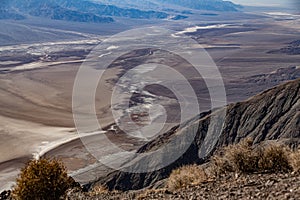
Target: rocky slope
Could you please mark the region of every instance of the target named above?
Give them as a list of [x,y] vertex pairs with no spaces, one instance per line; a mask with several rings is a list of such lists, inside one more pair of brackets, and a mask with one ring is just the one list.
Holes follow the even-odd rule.
[[300,78],[300,67],[296,66],[289,66],[291,67],[284,68],[280,68],[273,72],[268,74],[263,74],[255,75],[250,77],[244,78],[244,82],[247,83],[251,84],[255,84],[258,86],[264,85],[268,85],[269,87],[273,87],[279,84],[284,81],[291,80],[295,80],[299,78]]
[[[207,135],[209,125],[214,116],[218,116],[225,109],[221,109],[213,112],[204,113],[187,122],[182,128],[175,127],[170,131],[141,147],[138,151],[140,153],[153,152],[160,147],[175,139],[179,139],[181,145],[189,142],[190,130],[197,130],[196,136],[187,151],[172,164],[162,169],[153,172],[143,173],[136,173],[114,172],[105,177],[101,177],[96,183],[105,184],[111,189],[123,190],[140,189],[152,185],[168,176],[173,169],[183,165],[195,163],[200,164],[206,162],[215,150],[219,147],[234,143],[237,143],[246,137],[253,137],[255,144],[265,140],[283,140],[288,143],[298,144],[300,136],[300,79],[297,79],[266,91],[253,97],[246,101],[229,105],[226,108],[226,113],[224,125],[214,122],[213,126],[215,131],[221,130],[218,138],[214,138],[210,135]],[[163,162],[165,158],[175,153],[177,151],[173,149],[163,153],[159,156],[151,157],[147,160],[148,164]],[[130,169],[138,167],[146,161],[142,157],[138,157],[134,162]],[[204,141],[206,141],[206,147],[203,152]]]
[[300,53],[300,40],[296,40],[288,44],[288,46],[280,49],[278,50],[273,50],[268,53],[280,54],[295,55],[299,55]]
[[186,199],[190,200],[223,199],[296,199],[300,199],[300,191],[299,187],[300,181],[300,175],[279,173],[281,174],[258,174],[242,175],[239,177],[224,177],[220,179],[205,182],[200,185],[190,186],[175,192],[171,192],[165,189],[147,190],[123,192],[112,192],[95,195],[89,195],[86,193],[74,190],[69,192],[67,199],[88,200],[98,200],[137,199],[150,199],[154,200],[165,199],[173,200]]

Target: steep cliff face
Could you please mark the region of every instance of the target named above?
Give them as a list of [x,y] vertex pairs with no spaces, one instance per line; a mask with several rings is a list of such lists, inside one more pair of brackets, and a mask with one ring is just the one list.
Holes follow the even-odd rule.
[[[136,173],[114,172],[105,177],[100,179],[98,183],[105,183],[112,189],[124,190],[139,189],[153,184],[162,179],[166,178],[174,168],[187,164],[195,163],[200,164],[206,162],[216,149],[222,146],[238,142],[246,137],[252,137],[256,144],[265,140],[283,140],[298,143],[300,138],[300,79],[289,82],[266,91],[253,97],[246,101],[229,105],[225,108],[212,112],[203,113],[193,119],[189,120],[182,128],[175,127],[168,132],[143,146],[138,151],[138,153],[146,153],[153,152],[169,142],[174,138],[178,137],[181,144],[189,143],[190,134],[191,130],[196,130],[196,134],[191,144],[185,153],[178,158],[175,162],[162,169],[147,173]],[[146,163],[151,165],[156,163],[163,162],[165,158],[177,153],[175,149],[171,149],[158,156],[148,157],[147,162],[142,156],[135,159],[131,169],[137,168]],[[219,113],[226,111],[225,119],[223,125],[214,122],[213,126],[214,130],[219,131],[218,138],[211,137],[207,134],[210,124]],[[204,154],[203,151],[203,146],[206,146]]]

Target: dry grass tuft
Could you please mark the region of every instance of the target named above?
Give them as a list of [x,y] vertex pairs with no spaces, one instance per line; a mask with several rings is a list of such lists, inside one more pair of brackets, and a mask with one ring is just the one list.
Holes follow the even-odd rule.
[[299,149],[295,151],[290,154],[289,158],[289,162],[294,172],[299,173],[300,173],[300,149]]
[[195,165],[186,165],[188,166],[184,166],[172,171],[172,172],[167,182],[167,186],[170,191],[174,191],[187,186],[200,184],[201,183],[207,181],[208,178],[206,173],[202,167]]
[[[264,146],[261,145],[254,147],[251,139],[246,139],[238,144],[227,146],[219,153],[212,157],[211,168],[212,173],[216,176],[220,176],[229,172],[249,173],[258,172],[287,172],[291,170],[290,158],[289,158],[291,151],[287,147],[274,143],[269,144]],[[300,158],[298,159],[300,164]]]

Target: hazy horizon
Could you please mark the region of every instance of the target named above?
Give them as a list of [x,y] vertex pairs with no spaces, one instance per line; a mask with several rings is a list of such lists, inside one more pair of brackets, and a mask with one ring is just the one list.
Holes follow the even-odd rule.
[[243,5],[254,6],[259,6],[276,7],[289,8],[298,9],[300,4],[300,2],[297,0],[284,0],[286,1],[280,0],[262,0],[264,1],[258,0],[231,0],[232,2]]

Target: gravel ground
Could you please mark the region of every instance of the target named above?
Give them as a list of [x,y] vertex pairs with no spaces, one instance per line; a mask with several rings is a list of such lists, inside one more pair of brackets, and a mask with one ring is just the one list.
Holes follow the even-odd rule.
[[292,174],[260,174],[242,175],[237,178],[237,175],[224,177],[217,180],[212,180],[200,185],[190,186],[178,191],[172,192],[165,189],[151,190],[133,191],[124,193],[115,191],[104,194],[100,194],[92,196],[87,193],[83,193],[78,191],[70,191],[68,195],[68,199],[89,200],[96,200],[129,199],[181,199],[195,200],[202,199],[281,199],[279,200],[288,199],[300,199],[300,175]]

